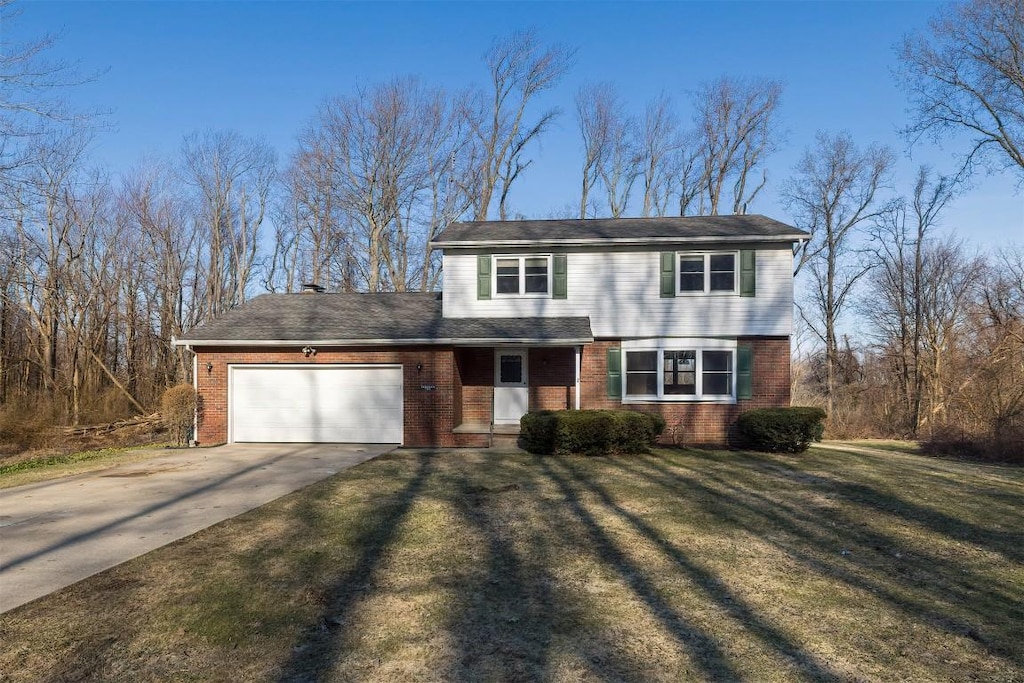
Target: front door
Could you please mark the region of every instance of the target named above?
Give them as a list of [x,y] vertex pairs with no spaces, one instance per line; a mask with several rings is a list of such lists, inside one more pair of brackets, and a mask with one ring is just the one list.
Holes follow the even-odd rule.
[[495,349],[494,421],[495,424],[518,424],[521,418],[528,410],[527,349]]

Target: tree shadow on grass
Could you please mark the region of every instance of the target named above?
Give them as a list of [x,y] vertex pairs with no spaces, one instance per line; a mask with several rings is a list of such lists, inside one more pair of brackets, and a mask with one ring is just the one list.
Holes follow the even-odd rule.
[[350,570],[336,577],[324,593],[321,613],[301,635],[292,648],[292,654],[281,668],[278,681],[323,681],[329,674],[333,664],[339,657],[347,634],[348,616],[355,604],[364,594],[404,518],[423,491],[434,469],[435,452],[419,452],[415,473],[401,489],[379,503],[376,523],[370,526],[354,546],[362,549],[359,558]]
[[[770,624],[712,573],[700,567],[679,548],[637,515],[625,509],[599,484],[568,458],[558,462],[574,483],[596,497],[604,507],[626,522],[632,529],[658,548],[676,566],[711,600],[766,646],[791,663],[796,669],[815,681],[841,681],[839,675],[791,640],[783,631]],[[723,664],[723,656],[716,648],[704,648],[695,650],[707,673],[714,679],[739,679],[738,674],[727,667],[720,669]],[[566,479],[551,468],[545,468],[551,477],[558,480],[574,508],[587,515],[579,500],[579,494]]]
[[542,541],[527,550],[517,544],[517,531],[508,527],[506,510],[519,491],[520,484],[495,485],[503,479],[497,465],[491,467],[490,476],[478,483],[462,463],[457,463],[452,474],[452,496],[450,502],[468,532],[484,546],[484,556],[478,566],[465,567],[448,629],[458,653],[445,680],[472,682],[486,680],[529,681],[543,679],[557,610],[552,593],[553,581],[548,571],[548,549]]
[[[1023,665],[1022,652],[1006,646],[1020,635],[1002,631],[1024,622],[1024,609],[1019,598],[1019,587],[994,585],[991,578],[966,575],[963,566],[936,554],[904,548],[899,540],[874,530],[857,520],[848,518],[841,507],[797,506],[736,485],[733,480],[709,471],[671,465],[656,457],[616,460],[614,464],[631,475],[638,476],[695,501],[712,514],[774,546],[823,577],[834,579],[886,601],[912,618],[954,635],[972,639],[993,655]],[[973,625],[955,613],[959,610],[976,614]],[[842,492],[844,484],[830,481],[823,484]],[[867,492],[860,485],[856,489],[862,498]],[[769,477],[773,474],[761,471],[760,476]],[[853,504],[865,504],[864,500],[853,500]]]
[[704,676],[712,680],[736,680],[740,678],[717,641],[673,608],[665,599],[643,568],[629,558],[587,508],[568,478],[551,466],[551,459],[539,457],[534,460],[545,476],[552,480],[562,494],[572,514],[585,529],[587,543],[592,552],[602,558],[603,564],[615,570],[636,596],[646,604],[650,612],[681,647],[690,654]]

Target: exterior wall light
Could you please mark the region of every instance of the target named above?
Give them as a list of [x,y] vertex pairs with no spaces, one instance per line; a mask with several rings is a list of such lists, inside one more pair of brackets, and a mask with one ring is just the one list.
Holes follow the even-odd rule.
[[207,362],[205,366],[208,373],[212,373],[213,367],[214,367],[212,362]]

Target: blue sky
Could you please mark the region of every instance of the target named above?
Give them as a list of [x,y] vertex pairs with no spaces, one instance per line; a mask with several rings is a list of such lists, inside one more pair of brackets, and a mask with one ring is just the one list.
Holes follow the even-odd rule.
[[[722,74],[776,78],[786,83],[780,119],[787,140],[767,164],[770,185],[749,210],[789,221],[775,194],[818,129],[848,130],[859,144],[887,143],[901,153],[894,190],[908,191],[917,163],[928,162],[939,170],[954,171],[953,144],[915,147],[912,160],[896,130],[906,122],[906,102],[892,75],[895,45],[905,33],[923,28],[940,5],[928,2],[511,3],[187,2],[79,2],[27,2],[16,24],[4,28],[7,39],[53,32],[60,35],[53,55],[78,62],[81,72],[101,72],[95,80],[72,90],[67,97],[75,106],[108,110],[114,127],[96,139],[92,159],[115,173],[126,171],[146,156],[174,158],[184,135],[201,128],[229,128],[266,138],[285,160],[299,131],[324,97],[352,92],[354,88],[409,74],[454,90],[485,80],[481,57],[494,37],[534,25],[545,42],[561,42],[578,48],[576,64],[559,87],[543,95],[543,106],[560,106],[565,113],[533,152],[535,161],[513,192],[513,208],[539,218],[578,200],[580,142],[572,112],[574,91],[585,82],[612,81],[637,113],[647,100],[665,91],[687,119],[686,92]],[[983,249],[1024,238],[1024,196],[1011,176],[982,176],[947,212],[943,223]]]

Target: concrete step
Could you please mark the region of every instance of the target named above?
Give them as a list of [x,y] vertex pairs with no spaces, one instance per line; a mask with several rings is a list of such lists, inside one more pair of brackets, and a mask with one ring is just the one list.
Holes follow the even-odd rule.
[[518,434],[502,434],[496,433],[492,435],[491,446],[493,449],[508,450],[519,450],[517,442],[518,440]]

